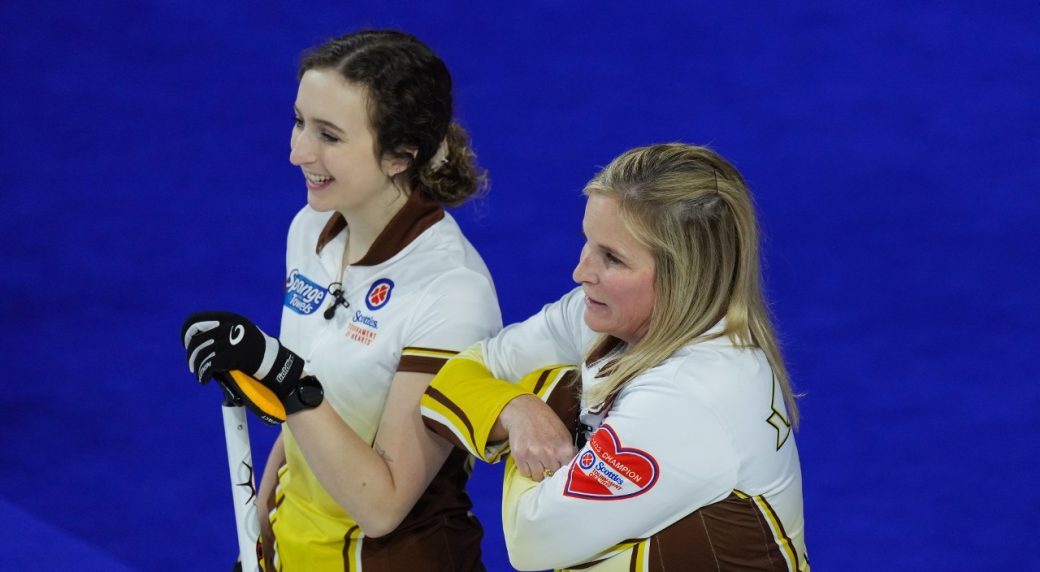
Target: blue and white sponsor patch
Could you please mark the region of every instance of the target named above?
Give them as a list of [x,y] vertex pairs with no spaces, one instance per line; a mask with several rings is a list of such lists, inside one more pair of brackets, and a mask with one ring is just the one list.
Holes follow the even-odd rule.
[[327,289],[310,280],[297,269],[293,269],[287,277],[286,282],[284,305],[298,314],[307,315],[314,313],[321,305],[327,293]]

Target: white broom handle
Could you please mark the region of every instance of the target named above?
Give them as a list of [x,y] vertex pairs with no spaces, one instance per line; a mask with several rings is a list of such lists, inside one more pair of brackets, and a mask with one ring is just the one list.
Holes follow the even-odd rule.
[[239,549],[243,572],[257,572],[259,568],[257,560],[256,549],[259,530],[256,502],[256,491],[246,413],[243,406],[226,403],[222,406],[224,427]]

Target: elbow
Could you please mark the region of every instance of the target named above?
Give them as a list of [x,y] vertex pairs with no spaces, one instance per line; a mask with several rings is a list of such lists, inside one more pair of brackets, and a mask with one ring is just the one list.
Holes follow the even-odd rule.
[[358,522],[359,525],[365,537],[374,539],[382,537],[387,535],[394,531],[399,523],[392,524],[378,523],[364,523]]
[[368,526],[361,525],[362,532],[366,538],[377,539],[387,535],[390,531],[384,528],[380,528]]
[[357,523],[366,537],[375,539],[388,535],[396,530],[403,520],[406,515],[392,509],[386,511],[378,512],[364,518],[356,517]]

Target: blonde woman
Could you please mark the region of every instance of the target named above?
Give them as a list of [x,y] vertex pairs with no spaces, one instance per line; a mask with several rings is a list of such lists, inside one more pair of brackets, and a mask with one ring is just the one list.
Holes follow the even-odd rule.
[[510,560],[517,569],[650,570],[809,570],[804,538],[800,465],[792,429],[797,423],[797,408],[761,288],[758,232],[751,196],[738,170],[710,149],[678,143],[633,149],[618,157],[589,182],[583,228],[587,240],[572,277],[582,285],[534,316],[463,352],[443,368],[421,400],[427,426],[488,462],[511,450],[504,483],[503,522]]

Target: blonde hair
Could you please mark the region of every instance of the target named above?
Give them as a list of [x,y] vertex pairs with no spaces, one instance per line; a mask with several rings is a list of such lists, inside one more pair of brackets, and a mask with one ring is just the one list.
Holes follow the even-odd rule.
[[[717,153],[705,147],[674,143],[631,149],[615,159],[587,184],[583,193],[617,199],[622,222],[636,240],[652,252],[655,262],[655,302],[647,334],[601,371],[606,380],[589,391],[590,403],[601,403],[617,392],[625,383],[658,364],[685,345],[726,335],[735,346],[760,348],[764,352],[781,387],[792,426],[797,426],[798,410],[762,289],[758,229],[751,194],[739,172]],[[604,335],[589,354],[595,354],[618,341]],[[705,333],[721,319],[726,318],[724,331],[709,336]]]

